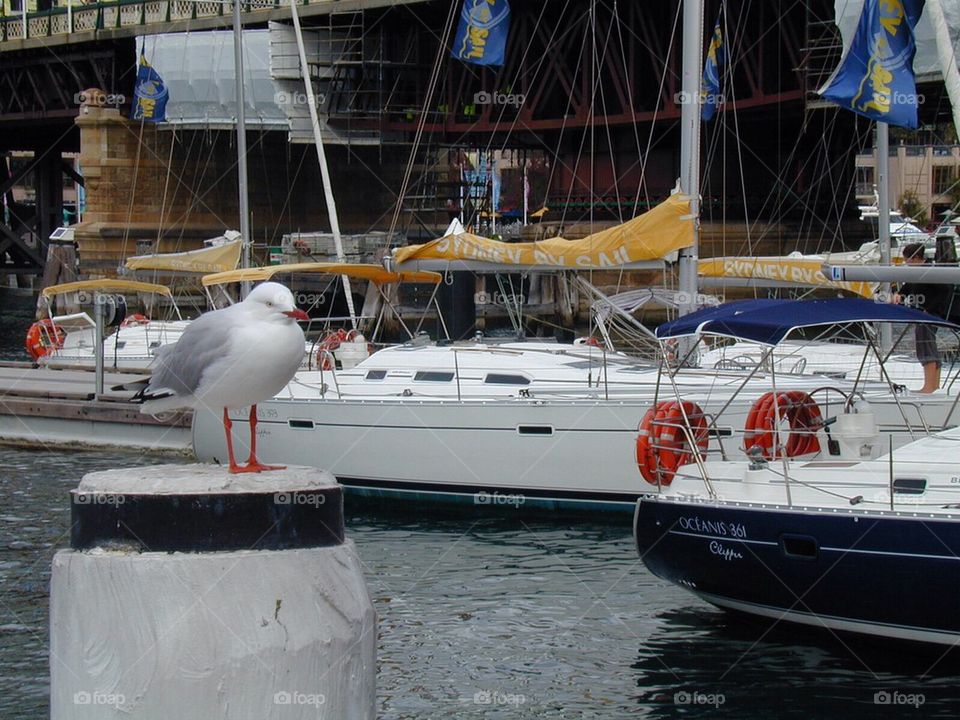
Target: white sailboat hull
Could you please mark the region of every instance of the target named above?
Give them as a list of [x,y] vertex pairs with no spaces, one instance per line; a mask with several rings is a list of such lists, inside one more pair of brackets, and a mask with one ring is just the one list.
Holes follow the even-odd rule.
[[[635,448],[638,424],[653,401],[653,385],[631,398],[619,400],[546,400],[534,398],[464,399],[357,398],[341,399],[276,399],[258,406],[258,455],[263,461],[308,465],[331,470],[348,489],[362,494],[534,508],[599,509],[632,512],[637,497],[651,489],[638,472]],[[201,460],[225,462],[226,444],[218,410],[196,411],[193,427],[194,450]],[[901,405],[914,427],[939,426],[949,414],[953,398],[928,396],[922,401],[904,397]],[[889,396],[870,400],[880,426],[884,450],[891,430],[895,447],[910,440],[895,401]],[[726,411],[718,433],[726,438],[727,451],[743,456],[730,432],[740,433],[755,394],[747,392],[740,403]],[[731,393],[703,387],[684,393],[684,398],[698,402],[707,412],[717,412]],[[237,460],[244,458],[248,440],[245,412],[232,412]],[[713,437],[710,446],[716,448],[721,440]],[[835,398],[833,414],[840,408]]]

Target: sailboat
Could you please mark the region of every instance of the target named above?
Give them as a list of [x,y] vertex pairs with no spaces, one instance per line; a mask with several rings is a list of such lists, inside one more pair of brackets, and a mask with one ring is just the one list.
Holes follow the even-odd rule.
[[[792,422],[789,432],[779,422],[759,433],[743,435],[744,457],[725,453],[708,458],[705,444],[690,448],[695,458],[689,472],[677,473],[639,500],[635,517],[635,535],[638,551],[651,572],[719,607],[780,623],[935,647],[938,654],[960,641],[960,623],[953,590],[959,579],[960,522],[956,451],[960,435],[953,423],[897,449],[891,442],[880,450],[836,461],[820,452],[836,440],[825,436],[826,425],[798,433]],[[816,310],[807,318],[783,318],[786,309],[731,307],[711,317],[695,315],[657,329],[660,337],[718,334],[775,345],[790,327],[817,324]],[[957,268],[900,267],[887,264],[827,268],[830,279],[884,282],[931,273],[956,282]],[[870,20],[881,16],[876,2],[867,1],[862,12],[863,41],[871,48],[884,47],[890,26],[911,38],[902,13],[870,28]],[[902,321],[906,307],[872,302],[864,310],[864,319]],[[799,411],[783,387],[771,391],[787,415]],[[687,415],[670,426],[674,433],[698,432]],[[874,443],[884,441],[871,425],[875,419],[868,410],[858,420],[865,432],[873,429]],[[939,326],[952,323],[918,312],[915,321]],[[942,20],[939,0],[928,0],[927,7]],[[885,57],[874,57],[881,78],[886,74]],[[885,222],[885,190],[881,188],[881,235]],[[960,111],[960,93],[951,93],[955,115]],[[888,3],[885,11],[902,9],[901,3]],[[881,157],[887,155],[881,130]],[[791,456],[791,444],[804,450]]]
[[[379,351],[348,370],[302,372],[272,401],[260,404],[260,448],[267,460],[325,467],[334,473],[352,495],[483,505],[505,504],[544,509],[633,511],[636,499],[650,489],[638,472],[635,450],[638,425],[661,386],[657,366],[594,344],[496,342],[483,337],[451,345],[414,341]],[[596,251],[603,241],[610,241],[605,267],[618,267],[625,262],[660,261],[664,253],[679,252],[686,310],[692,310],[697,297],[696,214],[699,159],[691,149],[699,135],[699,107],[684,107],[684,150],[680,191],[661,206],[629,222],[630,228],[647,227],[671,242],[657,244],[658,253],[645,258],[617,252],[622,225],[587,243]],[[791,378],[793,388],[816,394],[826,413],[841,414],[852,391],[868,397],[876,417],[898,445],[948,420],[955,399],[945,396],[919,399],[892,393],[888,385],[806,375]],[[527,247],[457,234],[395,252],[396,266],[414,269],[463,268],[483,264],[517,268],[525,261],[563,268],[591,265],[564,240]],[[767,391],[764,369],[686,369],[675,376],[682,393],[711,413],[727,408],[730,424],[714,429],[721,436],[744,426],[752,404]],[[223,460],[225,449],[219,418],[199,410],[194,417],[194,448],[202,460]],[[690,96],[699,92],[699,71],[685,73]],[[684,52],[688,63],[700,66],[700,48]],[[738,392],[741,401],[727,407]]]

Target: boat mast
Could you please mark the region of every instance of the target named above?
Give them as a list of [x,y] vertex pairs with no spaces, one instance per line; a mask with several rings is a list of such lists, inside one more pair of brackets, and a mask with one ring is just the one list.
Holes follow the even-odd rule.
[[[242,245],[241,267],[245,268],[250,267],[251,241],[249,219],[247,156],[244,84],[242,37],[242,25],[240,9],[240,0],[233,0],[233,35],[235,62],[235,91],[237,107],[236,133],[237,137],[237,157],[239,201],[239,229]],[[250,281],[242,283],[241,295],[245,298],[250,289]]]
[[[297,0],[290,0],[291,14],[296,37],[302,74],[323,186],[327,210],[333,236],[338,262],[346,263],[340,230],[336,205],[324,149],[314,93],[307,62],[304,43],[298,15]],[[347,275],[341,277],[352,327],[355,331],[358,326],[353,300],[350,280]]]
[[680,292],[679,314],[684,315],[694,311],[697,306],[697,282],[699,231],[700,169],[700,102],[703,42],[703,0],[683,0],[683,34],[682,59],[680,190],[690,198],[690,214],[694,217],[693,244],[679,251],[678,265],[679,271],[678,288]]
[[[889,178],[889,127],[887,123],[877,121],[876,126],[877,169],[878,221],[878,242],[880,254],[880,264],[888,266],[891,262],[890,224]],[[892,348],[892,326],[888,323],[880,323],[880,348],[885,354]],[[883,282],[878,289],[881,297],[887,302],[891,302],[891,284]]]

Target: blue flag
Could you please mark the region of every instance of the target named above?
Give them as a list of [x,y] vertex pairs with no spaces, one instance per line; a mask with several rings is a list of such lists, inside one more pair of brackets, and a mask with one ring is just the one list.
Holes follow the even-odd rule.
[[918,127],[918,99],[913,68],[913,61],[916,49],[913,32],[923,8],[923,0],[865,0],[855,35],[839,66],[825,86],[819,92],[823,98],[873,120],[914,129]]
[[166,87],[161,77],[149,64],[144,55],[141,55],[137,74],[133,100],[130,117],[133,120],[143,120],[147,122],[161,122],[165,120],[165,109],[169,95]]
[[704,121],[711,120],[722,101],[720,76],[722,67],[725,63],[725,49],[721,27],[721,17],[718,17],[708,50],[703,72],[701,98],[701,116]]
[[500,66],[504,63],[506,43],[509,29],[510,11],[508,0],[464,0],[460,21],[453,45],[451,55],[458,60],[475,64]]

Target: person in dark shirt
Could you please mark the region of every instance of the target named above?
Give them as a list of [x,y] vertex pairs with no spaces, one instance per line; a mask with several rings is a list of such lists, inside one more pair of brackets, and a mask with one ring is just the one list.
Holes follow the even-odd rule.
[[[952,286],[914,282],[902,284],[898,294],[900,302],[941,318],[945,317],[952,294]],[[915,325],[916,356],[924,369],[924,383],[919,393],[931,393],[939,389],[941,376],[941,361],[936,342],[936,328],[928,325]],[[903,248],[903,256],[905,263],[909,265],[925,264],[925,247],[923,243],[910,243]]]

